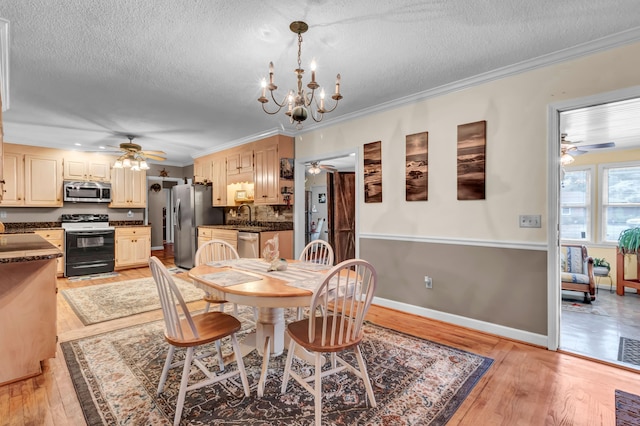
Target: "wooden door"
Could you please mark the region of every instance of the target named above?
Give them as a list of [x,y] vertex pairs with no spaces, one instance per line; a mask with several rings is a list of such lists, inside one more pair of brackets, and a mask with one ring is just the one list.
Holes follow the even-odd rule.
[[329,241],[334,250],[335,258],[334,264],[337,264],[345,260],[355,258],[355,173],[350,172],[327,173],[328,203],[328,221]]

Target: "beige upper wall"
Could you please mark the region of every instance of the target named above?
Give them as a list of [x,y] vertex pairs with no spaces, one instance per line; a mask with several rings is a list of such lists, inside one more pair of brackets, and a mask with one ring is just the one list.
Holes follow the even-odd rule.
[[[361,234],[422,235],[433,237],[526,242],[545,242],[547,238],[547,117],[549,104],[633,86],[640,85],[640,42],[630,45],[497,80],[459,91],[296,136],[296,158],[318,157],[356,147],[362,155],[363,144],[380,140],[382,144],[383,203],[365,204],[363,197],[359,197],[360,206],[359,227]],[[456,134],[458,125],[481,120],[487,120],[486,201],[456,201]],[[429,131],[429,202],[406,202],[404,189],[405,135]],[[519,214],[542,214],[542,229],[522,229],[517,226]]]

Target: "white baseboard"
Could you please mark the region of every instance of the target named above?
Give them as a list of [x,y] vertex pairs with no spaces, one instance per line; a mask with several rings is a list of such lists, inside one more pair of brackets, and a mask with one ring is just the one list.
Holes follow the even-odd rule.
[[154,250],[164,250],[164,246],[155,246],[151,247],[152,252]]
[[373,304],[394,309],[424,317],[441,321],[495,335],[544,347],[549,347],[547,336],[529,332],[469,318],[447,313],[404,303],[382,298],[374,297]]

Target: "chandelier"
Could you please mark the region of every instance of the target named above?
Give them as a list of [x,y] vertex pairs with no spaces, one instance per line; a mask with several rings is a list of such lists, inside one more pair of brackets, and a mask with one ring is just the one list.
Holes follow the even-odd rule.
[[119,169],[124,168],[130,168],[132,171],[149,170],[149,166],[147,162],[145,157],[140,153],[136,153],[128,152],[119,157],[114,163],[113,168]]
[[[308,30],[308,26],[305,22],[299,21],[295,21],[290,24],[290,30],[298,35],[298,44],[297,63],[298,67],[294,71],[297,77],[297,86],[296,90],[291,89],[279,103],[275,98],[274,91],[278,89],[274,82],[274,69],[273,62],[269,62],[269,83],[263,78],[261,85],[262,87],[262,92],[258,100],[262,105],[264,112],[271,115],[277,114],[282,108],[287,107],[285,114],[290,117],[290,122],[295,124],[296,129],[300,130],[303,122],[310,116],[314,121],[319,122],[323,119],[324,114],[334,111],[338,104],[339,100],[343,98],[340,92],[340,74],[337,74],[334,94],[330,97],[336,102],[331,109],[325,109],[325,92],[316,81],[316,64],[314,59],[310,64],[311,72],[311,81],[306,85],[310,92],[306,92],[302,82],[304,71],[301,67],[301,56],[302,34]],[[274,111],[268,111],[265,106],[269,101],[266,92],[268,88],[271,98],[278,108]],[[320,94],[316,96],[316,89],[320,89]]]

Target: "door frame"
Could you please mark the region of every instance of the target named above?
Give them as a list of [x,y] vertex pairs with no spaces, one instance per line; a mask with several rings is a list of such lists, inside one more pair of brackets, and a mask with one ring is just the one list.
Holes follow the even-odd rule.
[[355,256],[359,258],[359,211],[362,194],[358,189],[363,187],[362,167],[360,159],[359,147],[353,147],[343,150],[337,151],[305,157],[295,158],[294,169],[294,200],[303,200],[300,202],[294,202],[294,230],[294,257],[297,258],[305,246],[305,213],[304,211],[306,163],[313,161],[329,161],[336,158],[352,156],[355,164],[354,170],[356,183],[355,188]]
[[631,87],[553,103],[548,105],[548,163],[548,197],[547,259],[548,265],[547,283],[548,305],[547,309],[548,315],[547,346],[549,350],[557,350],[560,345],[561,298],[560,275],[559,271],[560,257],[559,249],[560,241],[559,231],[560,203],[559,193],[561,168],[560,161],[560,112],[577,109],[634,98],[640,97],[640,86],[631,86]]
[[[171,237],[169,242],[173,242],[173,217],[172,213],[173,201],[171,198],[171,191],[169,191],[169,196],[167,202],[166,208],[167,214],[167,221],[166,226]],[[158,176],[147,176],[147,192],[151,184],[155,182],[170,181],[175,182],[179,184],[185,181],[183,178],[162,177]],[[144,224],[148,226],[149,210],[149,205],[148,201],[147,201],[144,213]],[[158,247],[154,248],[151,249],[159,249]]]

